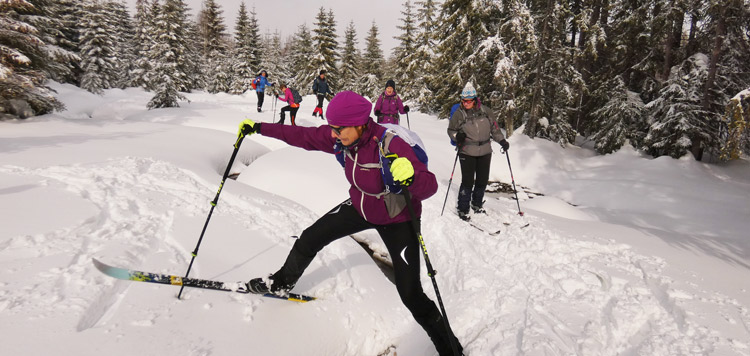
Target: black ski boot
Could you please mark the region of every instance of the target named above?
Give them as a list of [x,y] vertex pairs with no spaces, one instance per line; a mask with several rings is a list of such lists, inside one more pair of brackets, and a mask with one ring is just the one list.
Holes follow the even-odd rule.
[[248,291],[254,294],[266,294],[270,292],[270,289],[264,278],[255,278],[246,283]]
[[470,221],[471,218],[468,211],[457,210],[457,215],[458,213],[459,218],[465,221]]
[[310,257],[305,255],[300,252],[296,242],[281,269],[267,278],[255,278],[251,280],[246,284],[249,291],[256,294],[264,294],[269,293],[281,296],[286,296],[294,287],[306,268],[307,268],[315,256]]
[[436,307],[426,318],[415,318],[427,333],[435,346],[440,356],[455,356],[451,342],[452,338],[457,348],[458,355],[463,355],[463,348],[459,340],[455,336],[452,331],[446,330],[445,321]]
[[471,208],[474,213],[477,214],[487,214],[485,209],[483,207],[483,202],[476,204],[472,202],[471,204]]

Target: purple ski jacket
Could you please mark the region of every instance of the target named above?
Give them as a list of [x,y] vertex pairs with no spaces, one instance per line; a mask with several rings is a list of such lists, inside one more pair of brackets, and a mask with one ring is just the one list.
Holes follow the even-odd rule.
[[[350,155],[345,155],[345,175],[350,184],[349,193],[353,205],[362,217],[367,221],[376,225],[384,225],[408,221],[412,219],[407,209],[403,209],[396,216],[390,217],[386,204],[386,200],[393,198],[396,194],[390,193],[385,196],[377,196],[386,189],[379,169],[368,168],[362,166],[369,164],[378,164],[380,159],[379,146],[379,141],[386,129],[382,126],[376,123],[370,118],[360,139],[349,148]],[[334,154],[334,149],[337,139],[331,136],[331,128],[327,125],[316,127],[288,126],[270,123],[262,123],[260,134],[279,139],[291,145],[308,150],[316,150]],[[437,190],[437,183],[436,178],[416,156],[410,145],[398,137],[394,137],[387,149],[391,152],[406,158],[412,163],[415,172],[413,184],[408,188],[412,196],[412,203],[417,216],[421,216],[421,201],[426,199],[435,194]],[[399,199],[403,199],[403,195],[398,195]]]
[[381,115],[378,119],[378,123],[386,123],[399,124],[400,119],[399,114],[405,114],[404,107],[402,101],[395,91],[394,91],[392,95],[388,95],[384,92],[381,94],[376,102],[374,109],[380,111]]

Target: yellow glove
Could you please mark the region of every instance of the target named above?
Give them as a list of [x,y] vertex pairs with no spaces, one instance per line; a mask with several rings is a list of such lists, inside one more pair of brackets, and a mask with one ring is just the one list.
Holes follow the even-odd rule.
[[254,133],[259,132],[260,128],[260,123],[256,123],[253,121],[249,119],[245,119],[239,126],[238,138],[239,137],[240,137],[248,135],[248,136]]
[[392,161],[390,166],[390,170],[393,177],[394,181],[401,185],[405,186],[409,186],[413,183],[414,175],[414,170],[413,166],[409,160],[404,157],[399,157]]

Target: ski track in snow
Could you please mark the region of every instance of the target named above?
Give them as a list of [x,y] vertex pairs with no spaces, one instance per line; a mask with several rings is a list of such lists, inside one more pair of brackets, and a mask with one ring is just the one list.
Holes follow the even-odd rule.
[[[741,341],[724,339],[684,310],[683,303],[709,303],[712,310],[724,310],[728,320],[739,314],[734,322],[747,330],[750,319],[749,311],[736,301],[711,292],[673,289],[671,280],[660,275],[665,263],[657,258],[638,255],[626,245],[581,240],[560,235],[546,228],[542,219],[514,216],[515,203],[492,200],[487,203],[503,230],[495,237],[476,230],[451,215],[440,218],[436,199],[425,207],[423,231],[433,263],[451,324],[470,355],[708,355],[720,345],[741,353],[748,349]],[[19,287],[0,290],[0,314],[32,310],[40,319],[60,312],[78,315],[77,331],[83,331],[101,324],[114,313],[130,285],[128,281],[115,281],[96,272],[91,265],[91,258],[107,253],[120,256],[107,262],[136,268],[157,251],[167,251],[172,265],[187,266],[190,253],[170,235],[176,209],[199,218],[207,213],[207,206],[217,187],[172,164],[145,158],[128,157],[95,164],[29,169],[12,166],[0,166],[1,173],[37,176],[60,184],[97,207],[98,213],[80,224],[44,234],[13,237],[0,247],[0,256],[25,256],[29,259],[69,259],[62,267],[38,273],[36,278]],[[221,211],[248,229],[267,231],[274,243],[291,246],[289,235],[300,231],[315,218],[312,213],[285,208],[284,203],[229,194],[221,197]],[[338,273],[333,281],[318,291],[341,298],[335,290],[358,290],[347,298],[359,298],[368,291],[349,273]],[[381,343],[367,336],[357,344],[347,343],[346,355],[375,351]],[[335,247],[317,260],[329,269],[348,270]],[[249,321],[261,301],[233,295],[231,299],[246,306],[242,319]],[[170,310],[145,310],[133,324],[148,325]],[[211,355],[211,345],[204,340],[190,346],[194,355]],[[374,327],[392,327],[393,320],[372,316]],[[423,279],[424,290],[435,299],[428,277]],[[486,294],[488,284],[501,294]],[[277,221],[296,222],[280,228]],[[454,239],[472,239],[472,245]],[[511,221],[509,228],[501,224]]]
[[[562,236],[545,227],[541,219],[514,216],[515,202],[487,201],[498,217],[495,226],[503,227],[499,235],[491,236],[466,225],[451,214],[449,219],[428,219],[435,222],[424,233],[429,251],[439,251],[440,260],[462,261],[445,265],[451,269],[437,274],[441,290],[451,322],[469,355],[707,355],[719,345],[731,346],[735,341],[718,338],[715,332],[693,320],[681,304],[698,300],[712,305],[706,310],[725,309],[732,315],[740,314],[743,325],[750,319],[747,310],[728,298],[714,294],[712,299],[706,299],[702,290],[686,291],[672,289],[670,279],[660,275],[665,263],[658,258],[638,255],[628,246],[608,242],[598,243]],[[472,244],[456,244],[452,239],[472,239]],[[502,294],[488,295],[485,288],[489,285]],[[440,263],[431,258],[436,269],[440,271]],[[440,211],[427,211],[427,215],[438,215]],[[445,239],[428,239],[443,234]],[[505,228],[502,223],[511,221],[511,225]],[[486,325],[500,325],[499,330]],[[531,226],[522,228],[529,221]]]
[[[107,262],[137,269],[153,253],[169,251],[169,261],[181,268],[188,265],[190,252],[173,239],[170,232],[175,210],[181,210],[195,216],[206,216],[208,205],[217,187],[203,181],[189,172],[167,163],[145,158],[125,157],[102,164],[57,166],[41,169],[28,169],[12,166],[0,166],[1,173],[35,176],[62,184],[66,189],[96,206],[97,214],[78,225],[43,234],[14,237],[0,247],[0,256],[25,256],[29,259],[68,258],[64,266],[39,273],[36,278],[20,288],[9,288],[0,292],[0,311],[33,310],[41,318],[70,309],[81,316],[76,328],[79,332],[95,326],[114,312],[132,282],[113,280],[94,270],[91,258],[106,254],[117,256]],[[310,221],[310,216],[262,199],[224,195],[220,198],[221,214],[232,216],[246,228],[281,232],[272,236],[277,244],[288,239],[288,228],[295,228],[296,224],[282,228],[277,225],[279,214],[285,214],[283,221]],[[153,323],[154,315],[139,323]],[[254,307],[251,301],[248,307],[251,313]],[[198,349],[197,354],[206,354]]]

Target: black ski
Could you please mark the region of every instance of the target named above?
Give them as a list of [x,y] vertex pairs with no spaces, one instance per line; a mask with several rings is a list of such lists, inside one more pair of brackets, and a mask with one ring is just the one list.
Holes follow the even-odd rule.
[[[151,283],[190,287],[248,294],[252,294],[243,282],[228,283],[217,281],[192,278],[184,278],[179,276],[138,271],[110,266],[99,261],[94,258],[92,260],[96,268],[103,273],[107,275],[118,279]],[[316,299],[315,297],[292,293],[283,296],[267,293],[260,296],[271,298],[293,301],[302,303],[311,301]]]

